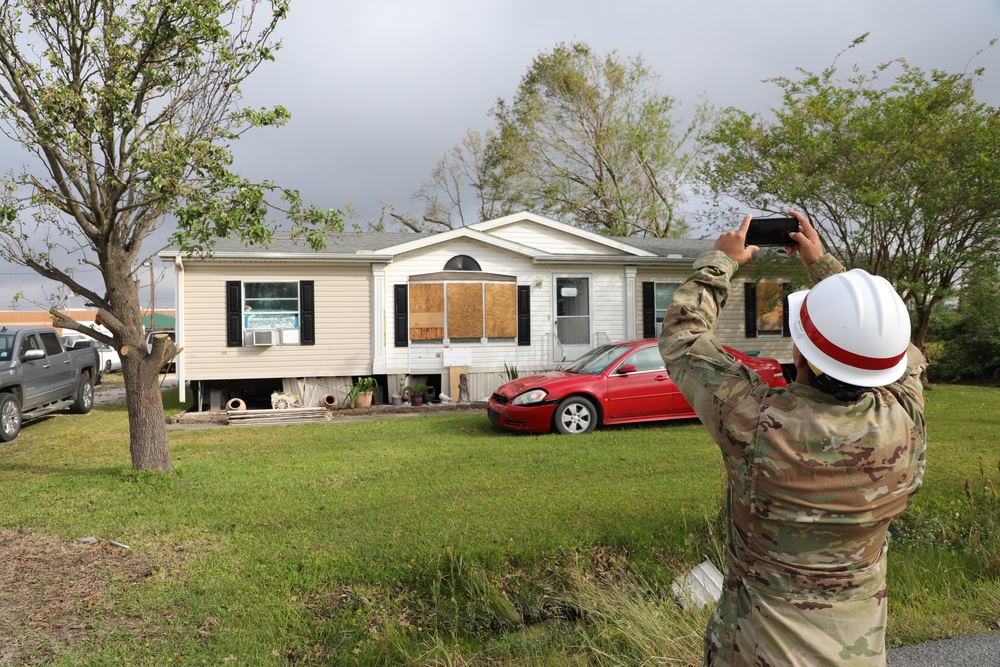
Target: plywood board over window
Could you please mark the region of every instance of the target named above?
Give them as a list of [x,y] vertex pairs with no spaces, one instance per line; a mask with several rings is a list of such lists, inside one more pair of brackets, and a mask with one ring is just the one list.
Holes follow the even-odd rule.
[[417,283],[409,285],[409,339],[414,340],[439,340],[444,338],[444,283]]
[[448,338],[453,339],[479,338],[483,337],[483,283],[447,283],[447,295],[448,307],[447,320]]
[[783,305],[785,293],[784,285],[780,283],[763,283],[757,283],[757,334],[771,334],[780,335],[783,330]]
[[485,287],[486,321],[486,338],[514,338],[517,334],[517,286],[513,283],[487,283]]

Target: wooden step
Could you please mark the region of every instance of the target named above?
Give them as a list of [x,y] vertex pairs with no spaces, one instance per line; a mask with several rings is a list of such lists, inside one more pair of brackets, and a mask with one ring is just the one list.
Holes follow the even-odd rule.
[[312,408],[297,408],[226,411],[229,425],[266,425],[289,424],[316,423],[325,422],[330,420],[329,410],[323,407],[316,407]]

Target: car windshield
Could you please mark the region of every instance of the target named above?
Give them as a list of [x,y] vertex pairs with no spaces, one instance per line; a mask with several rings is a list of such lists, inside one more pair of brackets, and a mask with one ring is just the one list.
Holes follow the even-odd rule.
[[594,375],[599,374],[624,353],[633,347],[629,344],[609,344],[592,349],[563,370],[568,372]]

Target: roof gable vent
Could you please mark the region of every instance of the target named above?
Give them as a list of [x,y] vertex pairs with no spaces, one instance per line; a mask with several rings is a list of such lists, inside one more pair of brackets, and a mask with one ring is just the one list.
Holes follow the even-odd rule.
[[477,271],[482,271],[480,264],[473,258],[467,255],[456,255],[446,262],[444,266],[444,270]]

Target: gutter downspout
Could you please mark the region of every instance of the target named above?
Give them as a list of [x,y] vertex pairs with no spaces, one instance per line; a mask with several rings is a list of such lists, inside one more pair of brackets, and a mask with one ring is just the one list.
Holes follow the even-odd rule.
[[[175,257],[174,262],[176,291],[175,292],[175,319],[176,343],[177,347],[183,349],[184,341],[184,268],[181,256],[179,252]],[[182,405],[186,402],[185,379],[185,366],[183,352],[177,356],[175,363],[179,394],[179,401]]]

